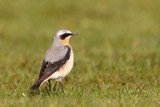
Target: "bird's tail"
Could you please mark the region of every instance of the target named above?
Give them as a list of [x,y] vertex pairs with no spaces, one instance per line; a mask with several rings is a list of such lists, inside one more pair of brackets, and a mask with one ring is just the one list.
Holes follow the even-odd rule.
[[33,90],[38,89],[41,84],[42,83],[38,81],[29,89]]
[[37,85],[35,84],[29,89],[33,90],[38,89],[40,85]]

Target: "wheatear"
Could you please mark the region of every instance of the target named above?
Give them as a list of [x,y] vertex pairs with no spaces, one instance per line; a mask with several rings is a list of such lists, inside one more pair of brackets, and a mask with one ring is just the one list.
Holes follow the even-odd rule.
[[69,44],[69,40],[71,36],[76,35],[78,34],[72,33],[68,30],[63,29],[61,30],[60,30],[55,34],[52,45],[51,46],[48,50],[43,61],[39,76],[39,78],[31,88],[31,90],[33,90],[39,88],[42,84],[43,83],[47,81],[49,82],[50,89],[51,91],[51,88],[50,79],[54,79],[56,82],[54,89],[55,90],[57,82],[58,80],[59,82],[61,87],[64,94],[65,94],[63,88],[62,82],[61,82],[64,77],[68,74],[69,74],[73,66],[74,58],[74,57],[71,45]]

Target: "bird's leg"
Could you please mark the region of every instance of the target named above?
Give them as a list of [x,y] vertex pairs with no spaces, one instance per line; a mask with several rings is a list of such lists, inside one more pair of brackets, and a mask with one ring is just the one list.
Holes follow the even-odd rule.
[[62,91],[65,96],[65,93],[63,89],[63,86],[61,81],[58,82],[60,83],[62,90]]
[[57,82],[57,80],[54,86],[53,91],[54,93],[56,90]]
[[59,83],[58,90],[59,91],[60,90],[61,86]]
[[49,91],[51,91],[51,84],[49,79],[48,81]]

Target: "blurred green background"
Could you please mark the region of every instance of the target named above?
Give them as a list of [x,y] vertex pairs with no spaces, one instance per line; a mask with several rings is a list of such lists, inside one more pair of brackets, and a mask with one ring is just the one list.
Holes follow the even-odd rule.
[[[62,1],[54,0],[0,0],[0,82],[0,106],[51,106],[122,106],[134,106],[160,106],[160,95],[159,91],[160,87],[160,36],[160,0],[87,0],[60,0]],[[47,89],[43,89],[39,92],[31,92],[29,89],[37,79],[43,58],[47,50],[52,43],[53,37],[56,31],[63,28],[79,34],[77,37],[71,38],[71,44],[73,48],[75,56],[75,63],[72,71],[63,81],[63,82],[67,96],[64,97],[60,90],[57,95],[47,91]]]

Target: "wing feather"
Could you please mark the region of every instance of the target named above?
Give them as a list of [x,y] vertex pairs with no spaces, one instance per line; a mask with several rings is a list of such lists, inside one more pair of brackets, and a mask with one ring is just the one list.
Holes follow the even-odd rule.
[[41,78],[48,64],[48,62],[47,62],[44,60],[43,59],[41,70],[40,71],[39,78]]

